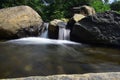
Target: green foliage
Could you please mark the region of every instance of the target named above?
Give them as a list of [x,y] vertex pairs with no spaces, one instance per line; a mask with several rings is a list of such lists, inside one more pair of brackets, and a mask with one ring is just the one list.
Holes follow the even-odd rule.
[[116,1],[114,2],[110,5],[111,9],[116,11],[120,12],[120,1]]
[[101,2],[101,1],[96,0],[92,2],[91,5],[95,10],[97,12],[103,12],[109,10],[110,10],[110,5],[106,3]]
[[26,5],[30,6],[34,9],[41,15],[44,20],[48,21],[53,19],[56,18],[61,19],[59,18],[67,17],[71,17],[72,12],[71,11],[72,7],[75,6],[79,6],[85,4],[90,4],[88,3],[92,0],[69,0],[71,1],[65,0],[45,0],[51,4],[49,6],[45,6],[42,1],[43,0],[0,0],[0,8],[9,7],[21,5]]
[[45,6],[43,10],[45,17],[44,15],[44,19],[48,21],[51,20],[55,19],[55,18],[59,19],[64,18],[70,18],[71,17],[73,12],[72,13],[72,8],[76,6],[87,5],[89,5],[90,2],[94,0],[69,0],[71,1],[65,0],[55,0],[52,2],[53,3],[48,6]]
[[0,0],[0,8],[15,6],[22,5],[27,5],[31,7],[37,11],[42,17],[44,21],[48,21],[52,20],[56,18],[58,19],[65,18],[69,18],[71,17],[73,12],[72,13],[72,8],[76,6],[87,5],[89,5],[95,8],[96,12],[103,12],[107,10],[110,10],[110,7],[108,3],[107,5],[108,0],[106,0],[106,3],[103,3],[102,0],[44,0],[50,4],[50,5],[47,6],[43,4],[43,0]]
[[14,4],[13,0],[0,0],[0,5],[1,3],[0,8],[8,7],[14,5]]

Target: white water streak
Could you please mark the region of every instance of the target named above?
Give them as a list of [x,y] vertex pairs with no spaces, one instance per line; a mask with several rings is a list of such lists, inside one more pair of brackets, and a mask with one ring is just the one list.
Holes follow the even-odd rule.
[[12,40],[7,41],[7,43],[11,43],[20,44],[80,44],[75,42],[64,40],[60,40],[48,39],[37,37],[25,37],[27,38],[23,38]]
[[48,29],[49,23],[44,23],[44,25],[43,25],[45,28],[44,32],[41,32],[43,33],[39,36],[43,38],[48,38]]
[[70,30],[65,28],[66,24],[64,23],[60,23],[58,24],[59,26],[59,32],[58,37],[59,35],[58,39],[61,40],[70,40]]

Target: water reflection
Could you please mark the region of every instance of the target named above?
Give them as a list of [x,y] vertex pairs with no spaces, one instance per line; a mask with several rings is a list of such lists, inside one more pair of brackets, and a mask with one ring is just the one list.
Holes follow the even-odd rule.
[[62,74],[75,74],[80,73],[99,72],[107,72],[120,71],[120,51],[119,49],[103,47],[93,47],[84,45],[72,44],[61,44],[63,45],[57,44],[38,44],[40,45],[32,44],[22,44],[4,43],[0,43],[0,78],[17,77],[29,76],[34,75],[38,75],[36,76],[43,75]]

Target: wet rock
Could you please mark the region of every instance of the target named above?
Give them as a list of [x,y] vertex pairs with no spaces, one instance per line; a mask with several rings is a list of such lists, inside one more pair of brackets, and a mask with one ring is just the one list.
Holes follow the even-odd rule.
[[94,73],[84,74],[80,74],[66,75],[59,75],[45,76],[36,76],[21,78],[7,79],[1,79],[4,80],[120,80],[120,72],[110,72],[106,73]]
[[120,14],[117,13],[113,11],[107,11],[103,13],[98,13],[94,15],[88,16],[85,18],[81,20],[77,23],[74,26],[71,32],[71,40],[79,42],[82,42],[95,44],[99,44],[112,45],[116,45],[120,46],[120,25],[119,27],[120,23]]
[[72,30],[73,27],[75,23],[84,18],[85,16],[81,14],[74,14],[74,15],[68,22],[66,26],[66,28]]
[[59,27],[61,25],[65,23],[64,21],[57,19],[55,19],[49,23],[48,32],[48,34],[49,38],[56,39],[58,39]]
[[95,14],[95,12],[94,8],[91,7],[86,5],[84,5],[80,7],[76,7],[72,8],[76,11],[77,11],[77,13],[75,12],[74,16],[69,20],[66,26],[67,28],[71,30],[76,22],[80,21],[81,20],[87,16]]
[[41,18],[38,13],[28,6],[17,6],[15,7],[5,8],[0,10],[0,39],[9,39],[22,37],[31,36],[36,36],[39,34],[39,30],[43,27],[41,26],[43,22]]

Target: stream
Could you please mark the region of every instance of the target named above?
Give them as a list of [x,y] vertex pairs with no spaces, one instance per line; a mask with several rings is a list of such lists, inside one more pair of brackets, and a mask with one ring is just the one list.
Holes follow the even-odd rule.
[[[12,40],[1,42],[0,43],[0,78],[14,78],[18,77],[37,76],[53,75],[60,74],[76,74],[89,73],[108,72],[119,72],[120,70],[120,52],[119,48],[106,47],[100,46],[95,46],[79,43],[74,42],[66,40],[59,40],[47,39],[43,33],[41,37],[30,37]],[[47,32],[44,33],[47,34]]]

